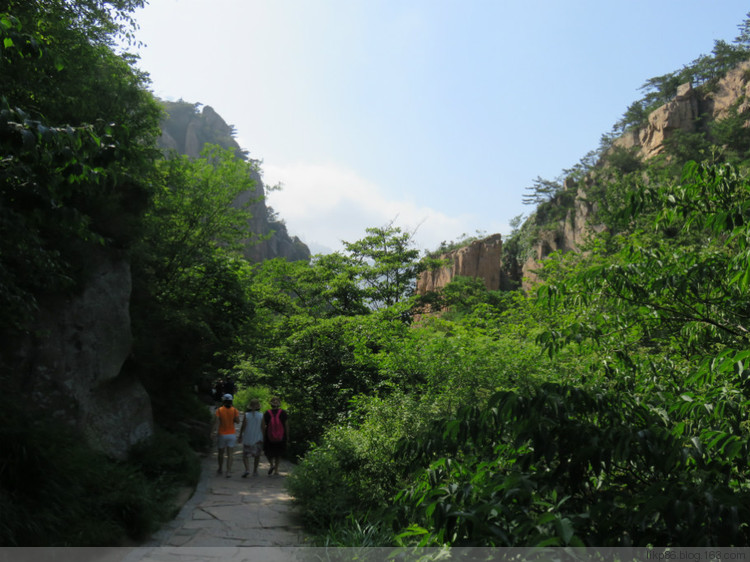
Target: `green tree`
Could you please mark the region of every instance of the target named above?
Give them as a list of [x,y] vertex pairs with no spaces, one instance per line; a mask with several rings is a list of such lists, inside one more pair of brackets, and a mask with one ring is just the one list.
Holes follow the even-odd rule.
[[750,110],[746,109],[741,111],[738,103],[729,109],[728,114],[723,120],[713,122],[709,125],[710,137],[715,144],[719,146],[725,161],[736,165],[745,163],[750,156],[750,132],[746,126],[750,115]]
[[344,242],[344,246],[357,270],[357,278],[362,287],[369,306],[375,309],[391,306],[412,295],[415,287],[417,274],[426,266],[418,260],[419,250],[414,247],[413,235],[391,224],[382,227],[366,229],[367,236],[355,242]]
[[0,299],[5,311],[3,328],[17,330],[32,316],[38,296],[72,289],[85,278],[87,257],[92,245],[124,249],[138,236],[138,220],[148,200],[158,131],[159,107],[145,89],[145,77],[133,68],[131,59],[118,56],[108,48],[138,2],[20,2],[11,0],[0,11],[0,71],[3,77],[3,93],[0,102],[0,148],[4,156],[0,165]]
[[524,188],[529,193],[524,196],[522,201],[526,205],[538,205],[549,201],[562,191],[563,187],[560,181],[556,180],[547,180],[537,176],[531,187]]
[[266,376],[260,380],[282,395],[293,406],[297,429],[294,434],[295,448],[299,454],[312,442],[316,442],[328,426],[346,414],[350,400],[357,395],[377,393],[383,380],[379,373],[374,355],[377,351],[382,337],[391,332],[375,315],[315,319],[308,316],[298,315],[286,320],[275,344],[252,358]]
[[649,112],[645,104],[645,100],[637,100],[628,107],[620,121],[616,122],[614,129],[622,133],[631,128],[638,128],[644,126],[648,123],[648,116]]
[[748,13],[742,23],[737,26],[740,31],[739,35],[735,38],[733,42],[737,45],[738,48],[746,52],[750,52],[750,13]]
[[159,162],[160,188],[154,193],[153,206],[145,216],[145,232],[141,245],[140,257],[148,262],[141,267],[150,272],[158,296],[179,293],[182,274],[219,248],[238,251],[250,236],[249,226],[251,201],[242,207],[233,204],[241,193],[252,190],[254,183],[250,174],[252,165],[234,156],[233,150],[226,150],[214,145],[208,145],[201,151],[201,157],[194,160],[186,156],[174,156]]
[[250,267],[241,255],[242,243],[249,238],[249,209],[234,205],[238,195],[253,188],[249,163],[236,157],[232,151],[207,145],[200,158],[174,157],[159,162],[160,186],[155,192],[152,205],[144,219],[144,234],[133,252],[133,274],[134,284],[131,311],[135,337],[133,359],[127,367],[141,379],[152,396],[159,422],[170,428],[185,416],[196,415],[194,385],[208,385],[218,368],[228,368],[250,333],[255,312],[249,299]]
[[313,256],[309,263],[303,261],[289,262],[280,258],[265,261],[256,267],[256,289],[263,294],[262,298],[278,314],[285,316],[296,314],[308,314],[317,318],[366,314],[370,312],[365,301],[364,291],[358,282],[358,267],[350,258],[338,252]]
[[0,438],[4,455],[0,465],[0,543],[15,546],[94,546],[120,543],[126,536],[141,541],[171,515],[172,486],[178,484],[174,470],[181,460],[195,469],[193,454],[180,442],[165,443],[141,444],[140,451],[155,460],[148,471],[136,461],[118,462],[90,449],[75,433],[47,416],[31,415],[17,405],[27,403],[26,372],[13,366],[16,337],[34,338],[29,329],[39,308],[74,294],[88,281],[91,265],[102,255],[125,259],[142,233],[141,220],[154,184],[160,108],[146,88],[147,78],[133,66],[134,58],[113,52],[114,40],[128,33],[131,11],[144,3],[133,0],[9,0],[0,4],[0,71],[3,86],[0,95],[0,227],[0,379],[4,389]]

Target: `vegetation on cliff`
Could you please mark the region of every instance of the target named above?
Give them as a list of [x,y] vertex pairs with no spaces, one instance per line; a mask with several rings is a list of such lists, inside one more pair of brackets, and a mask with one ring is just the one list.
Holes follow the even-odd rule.
[[0,543],[4,546],[118,545],[125,537],[142,538],[173,514],[170,498],[175,486],[196,481],[194,457],[182,440],[160,434],[138,448],[129,462],[116,461],[92,450],[71,429],[29,400],[30,375],[18,371],[14,358],[19,342],[38,336],[30,330],[37,312],[50,296],[75,294],[87,282],[95,250],[103,248],[115,254],[128,252],[142,235],[142,217],[154,188],[160,108],[145,88],[145,77],[132,66],[130,58],[116,55],[111,47],[115,34],[127,32],[130,11],[142,3],[129,0],[102,2],[95,0],[35,2],[9,0],[0,11],[0,70],[3,86],[0,102],[0,327],[0,381],[2,385],[0,437]]
[[[609,133],[602,135],[599,147],[584,156],[581,160],[554,179],[537,178],[526,189],[524,203],[534,206],[532,214],[506,243],[508,265],[519,268],[530,258],[536,258],[535,246],[545,232],[552,236],[560,236],[565,224],[575,213],[575,208],[583,192],[585,201],[595,208],[587,220],[591,224],[617,231],[621,228],[618,215],[643,174],[665,174],[669,177],[676,176],[687,161],[704,159],[716,162],[727,162],[744,168],[750,156],[750,134],[747,124],[750,115],[742,96],[721,120],[713,120],[707,112],[713,94],[727,72],[749,58],[750,44],[747,20],[739,26],[740,32],[732,45],[717,40],[710,55],[702,55],[679,70],[649,79],[642,85],[643,97],[631,104]],[[648,126],[648,119],[652,112],[675,99],[679,87],[689,83],[695,91],[699,114],[691,125],[692,131],[675,130],[665,140],[662,154],[645,165],[637,145],[627,148],[615,142],[624,134],[637,132]]]
[[[3,80],[0,114],[0,272],[2,422],[0,430],[0,544],[7,546],[117,545],[124,537],[144,538],[172,514],[171,497],[177,486],[196,483],[197,458],[186,444],[204,445],[208,436],[186,420],[207,418],[193,387],[236,327],[226,314],[227,295],[217,299],[241,273],[224,233],[240,231],[233,221],[240,211],[230,210],[220,195],[248,184],[248,164],[229,161],[218,149],[197,162],[165,160],[155,144],[160,134],[161,106],[146,89],[147,79],[134,67],[132,58],[112,50],[116,35],[127,34],[131,11],[143,3],[136,0],[27,2],[10,0],[0,11],[0,70]],[[16,356],[26,343],[44,336],[45,327],[36,324],[37,314],[54,298],[74,297],[85,287],[101,253],[132,261],[136,284],[131,310],[136,346],[123,375],[139,378],[151,393],[162,430],[133,450],[129,460],[117,461],[91,449],[72,429],[83,420],[60,419],[59,413],[40,409],[30,399],[34,381]],[[95,426],[106,420],[86,420]]]

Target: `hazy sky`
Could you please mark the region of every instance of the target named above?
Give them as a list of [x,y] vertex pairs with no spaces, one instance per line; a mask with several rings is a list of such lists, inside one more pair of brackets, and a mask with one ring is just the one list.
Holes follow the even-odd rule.
[[299,236],[315,252],[363,237],[366,227],[394,224],[413,232],[421,249],[433,249],[464,234],[510,232],[509,220],[533,210],[521,203],[525,190],[537,176],[553,180],[596,147],[632,102],[643,96],[639,89],[647,79],[677,70],[712,50],[715,40],[733,41],[750,8],[747,1],[731,0],[155,0],[137,12],[140,68],[150,74],[153,92],[159,97],[209,105],[237,130],[237,142],[262,162],[264,183],[284,185],[267,200],[286,222],[290,233]]

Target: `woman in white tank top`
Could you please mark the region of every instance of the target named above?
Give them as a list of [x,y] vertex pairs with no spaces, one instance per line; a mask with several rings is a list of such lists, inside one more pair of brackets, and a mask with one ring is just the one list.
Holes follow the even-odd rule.
[[250,474],[249,469],[249,457],[254,456],[254,463],[253,476],[257,476],[259,464],[263,446],[263,437],[261,426],[263,416],[260,412],[260,401],[257,399],[252,399],[249,403],[248,408],[243,417],[242,425],[240,430],[239,439],[243,446],[243,451],[242,455],[245,471],[242,476],[244,478]]

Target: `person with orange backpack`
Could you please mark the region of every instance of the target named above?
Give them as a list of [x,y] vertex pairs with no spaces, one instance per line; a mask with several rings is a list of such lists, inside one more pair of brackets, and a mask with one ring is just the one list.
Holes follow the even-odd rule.
[[279,467],[280,459],[284,453],[290,437],[289,428],[288,413],[281,408],[281,400],[277,397],[273,397],[270,402],[272,408],[264,413],[263,420],[261,426],[264,439],[264,443],[263,448],[271,466],[268,472],[269,477],[274,473],[279,474]]

